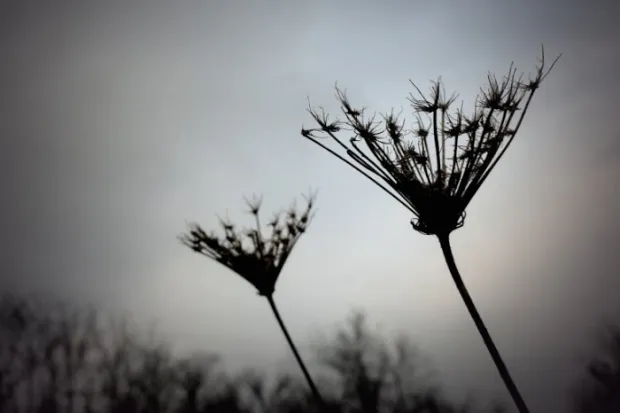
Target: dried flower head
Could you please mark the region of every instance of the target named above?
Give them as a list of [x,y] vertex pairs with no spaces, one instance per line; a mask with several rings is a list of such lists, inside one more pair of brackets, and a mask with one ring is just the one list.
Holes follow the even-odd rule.
[[182,243],[193,250],[210,258],[231,269],[253,285],[261,296],[271,296],[274,291],[276,282],[283,267],[293,248],[301,236],[307,229],[314,214],[314,203],[316,192],[304,197],[307,206],[299,211],[294,204],[286,211],[282,213],[276,213],[267,224],[267,232],[261,228],[260,213],[262,198],[245,199],[250,214],[254,217],[255,227],[248,229],[240,229],[229,220],[219,219],[224,234],[207,233],[197,224],[193,223],[188,225],[188,232],[183,234],[179,238]]
[[[545,71],[544,48],[535,75],[527,81],[517,74],[512,65],[504,78],[499,80],[492,74],[488,74],[488,86],[477,99],[472,115],[465,115],[462,109],[450,110],[457,96],[447,96],[440,81],[434,82],[427,98],[413,82],[417,95],[411,95],[409,100],[416,116],[415,122],[409,126],[392,112],[377,119],[376,115],[365,117],[363,109],[353,108],[344,91],[336,87],[337,96],[345,119],[331,120],[322,108],[308,108],[319,127],[301,130],[302,135],[348,164],[379,186],[413,213],[412,226],[423,234],[446,235],[464,224],[465,209],[515,137],[535,92],[556,63],[560,56]],[[344,129],[352,134],[348,145],[336,135]],[[319,138],[332,138],[336,143],[335,150],[322,142]]]

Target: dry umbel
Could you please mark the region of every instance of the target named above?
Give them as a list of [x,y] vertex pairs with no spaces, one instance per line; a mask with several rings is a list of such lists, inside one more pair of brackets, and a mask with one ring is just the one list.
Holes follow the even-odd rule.
[[[440,81],[434,82],[428,97],[412,82],[416,92],[409,99],[416,118],[410,125],[393,112],[381,115],[366,116],[365,109],[353,107],[344,91],[336,87],[336,94],[344,117],[333,119],[321,108],[309,108],[310,113],[317,124],[317,128],[302,128],[302,135],[350,165],[388,193],[415,215],[411,225],[423,234],[444,235],[462,226],[465,218],[465,209],[515,138],[535,92],[558,60],[545,69],[544,50],[535,74],[526,82],[512,65],[503,79],[499,80],[492,74],[488,74],[488,87],[482,90],[475,103],[473,113],[466,115],[462,108],[452,110],[457,94],[447,95]],[[332,139],[335,145],[330,146],[320,138]],[[351,135],[347,144],[340,132]]]

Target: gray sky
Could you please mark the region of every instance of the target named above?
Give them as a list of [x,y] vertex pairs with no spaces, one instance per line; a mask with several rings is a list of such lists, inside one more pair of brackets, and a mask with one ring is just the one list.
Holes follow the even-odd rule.
[[268,366],[289,355],[267,305],[248,284],[224,268],[181,247],[175,238],[187,219],[214,226],[216,213],[229,213],[234,220],[244,220],[243,194],[264,193],[265,212],[285,206],[309,187],[320,188],[316,220],[291,257],[278,284],[276,299],[298,342],[341,321],[352,308],[362,308],[386,331],[405,330],[432,357],[444,383],[458,395],[470,390],[482,398],[507,396],[451,280],[436,239],[413,232],[407,211],[352,170],[298,135],[302,124],[311,125],[305,98],[336,112],[333,82],[348,89],[352,102],[382,111],[407,105],[409,78],[424,86],[441,74],[448,90],[458,91],[469,109],[489,70],[503,75],[512,60],[525,73],[533,69],[542,42],[549,56],[565,55],[539,91],[517,139],[469,207],[466,224],[452,236],[455,253],[467,285],[532,411],[563,411],[568,386],[575,378],[596,326],[618,313],[620,226],[614,218],[620,206],[620,134],[616,124],[620,56],[617,2],[470,1],[310,2],[281,1],[177,2],[41,2],[0,1],[0,171],[2,243],[0,288],[52,291],[68,298],[134,313],[137,318],[158,320],[160,331],[181,349],[205,349],[220,352],[234,365],[249,363]]

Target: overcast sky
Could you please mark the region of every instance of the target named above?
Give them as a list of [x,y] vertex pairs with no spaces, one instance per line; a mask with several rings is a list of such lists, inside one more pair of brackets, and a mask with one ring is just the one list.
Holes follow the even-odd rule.
[[506,392],[451,280],[436,239],[412,231],[407,211],[352,170],[298,135],[302,124],[311,125],[306,98],[335,112],[334,82],[347,89],[352,102],[381,111],[406,107],[410,78],[422,86],[441,75],[448,90],[458,91],[469,109],[489,70],[503,75],[512,61],[526,73],[534,69],[542,43],[550,57],[563,52],[563,58],[538,92],[517,139],[469,207],[465,226],[453,234],[453,245],[462,274],[502,354],[533,411],[561,411],[597,325],[618,315],[620,225],[615,217],[620,208],[620,134],[617,124],[620,63],[619,2],[458,0],[446,1],[231,1],[223,2],[0,1],[0,171],[1,207],[0,288],[45,291],[131,313],[142,320],[158,320],[160,332],[180,349],[205,349],[222,353],[233,364],[271,365],[290,356],[267,304],[249,285],[228,270],[180,246],[175,237],[191,219],[211,228],[218,212],[245,223],[243,194],[264,193],[266,213],[284,206],[311,186],[319,189],[318,211],[312,226],[291,257],[277,287],[276,298],[295,338],[301,341],[342,321],[353,307],[363,309],[386,331],[406,331],[433,360],[443,382],[457,395],[470,391],[482,398],[506,398]]

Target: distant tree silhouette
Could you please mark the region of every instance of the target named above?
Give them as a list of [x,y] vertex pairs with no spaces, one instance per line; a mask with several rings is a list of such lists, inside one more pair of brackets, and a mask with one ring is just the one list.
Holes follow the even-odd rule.
[[[124,320],[117,322],[103,320],[92,311],[83,311],[58,304],[5,295],[0,298],[0,413],[103,412],[125,413],[180,412],[251,412],[242,406],[238,390],[227,376],[215,372],[213,363],[207,364],[173,359],[164,345],[157,340],[143,338]],[[195,381],[207,377],[214,379],[208,388],[200,384],[200,398],[196,394]]]
[[601,340],[600,354],[592,359],[586,367],[585,377],[575,391],[574,402],[575,400],[575,413],[612,413],[620,412],[620,326],[609,326]]
[[154,336],[146,336],[124,319],[113,320],[100,317],[96,313],[54,303],[0,295],[0,413],[160,413],[380,413],[462,413],[480,411],[450,403],[442,394],[439,387],[430,385],[421,368],[415,346],[403,338],[391,344],[369,329],[362,314],[357,312],[345,326],[316,348],[319,363],[332,374],[321,383],[326,396],[323,407],[317,408],[311,391],[297,378],[284,374],[271,378],[257,370],[247,369],[231,376],[219,368],[219,358],[210,354],[196,354],[183,358],[173,357],[165,344]]
[[[489,73],[487,86],[477,98],[472,113],[468,115],[461,109],[450,111],[458,95],[447,96],[440,81],[434,82],[428,97],[412,82],[417,93],[409,98],[417,123],[411,127],[394,112],[383,114],[379,120],[375,115],[367,116],[364,109],[352,106],[344,91],[336,87],[336,95],[341,107],[343,119],[332,118],[321,108],[308,108],[317,128],[302,128],[301,135],[358,171],[407,209],[414,217],[411,222],[413,229],[421,233],[437,237],[453,280],[493,360],[504,383],[520,412],[527,413],[528,409],[479,314],[458,270],[450,243],[450,233],[464,225],[466,208],[513,141],[529,108],[534,95],[559,58],[546,69],[543,48],[541,59],[534,76],[527,80],[518,75],[512,65],[501,81]],[[342,131],[349,143],[339,136]]]
[[76,380],[85,378],[96,371],[91,359],[93,346],[97,336],[95,312],[70,312],[65,306],[57,305],[52,308],[47,304],[33,300],[26,300],[11,296],[5,296],[0,299],[0,349],[2,370],[0,374],[3,385],[0,411],[15,411],[19,405],[27,407],[27,411],[74,411],[88,399],[88,380]]
[[[420,353],[408,337],[400,336],[393,340],[387,340],[378,333],[370,330],[367,323],[367,318],[363,312],[356,310],[342,327],[326,341],[319,343],[316,349],[319,361],[331,374],[335,379],[335,387],[340,391],[335,395],[344,405],[345,411],[353,413],[369,413],[384,412],[399,413],[430,412],[445,413],[470,412],[473,408],[464,404],[459,406],[449,402],[442,394],[439,386],[432,384],[429,375],[423,364]],[[503,411],[498,404],[493,411],[498,412]]]

